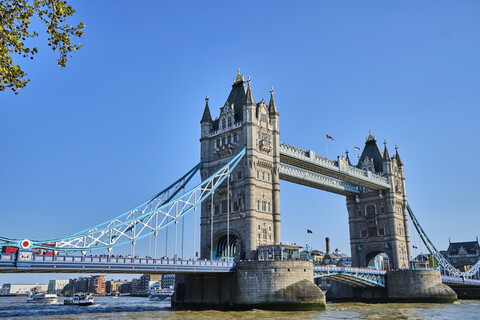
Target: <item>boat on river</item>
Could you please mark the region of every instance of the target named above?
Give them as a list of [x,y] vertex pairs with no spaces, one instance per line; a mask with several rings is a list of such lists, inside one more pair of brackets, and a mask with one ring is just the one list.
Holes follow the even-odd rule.
[[94,300],[93,296],[87,293],[76,293],[71,297],[65,298],[64,303],[64,305],[85,306],[91,305],[94,304]]
[[149,300],[156,301],[156,300],[159,301],[164,300],[171,297],[174,291],[175,290],[171,287],[169,288],[168,288],[153,290],[149,296]]
[[51,304],[56,303],[58,298],[56,294],[50,294],[43,292],[32,292],[34,293],[29,293],[27,297],[27,302],[30,303],[42,303]]

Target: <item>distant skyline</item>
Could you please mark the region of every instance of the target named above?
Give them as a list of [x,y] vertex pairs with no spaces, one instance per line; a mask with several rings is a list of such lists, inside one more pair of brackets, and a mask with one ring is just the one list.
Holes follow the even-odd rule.
[[[56,66],[56,55],[43,43],[39,44],[39,53],[33,61],[21,61],[32,82],[16,96],[9,92],[0,92],[0,215],[2,220],[0,236],[35,239],[58,237],[84,229],[123,213],[170,184],[199,161],[200,122],[207,93],[213,118],[217,116],[227,97],[238,67],[246,79],[250,75],[255,101],[268,100],[272,85],[280,118],[281,141],[325,156],[328,134],[328,158],[335,159],[348,151],[352,161],[360,153],[354,146],[362,148],[370,129],[382,150],[384,139],[391,155],[397,145],[405,170],[408,201],[425,231],[439,250],[446,250],[448,242],[475,241],[480,225],[477,183],[480,179],[478,137],[478,122],[480,118],[480,36],[480,1],[333,2],[307,1],[295,3],[285,1],[207,2],[166,2],[149,1],[133,6],[131,1],[71,1],[76,12],[72,22],[81,21],[86,25],[82,49],[71,57],[63,70]],[[282,240],[325,250],[325,237],[330,237],[331,247],[350,253],[347,211],[344,197],[280,181]],[[33,279],[66,279],[61,275],[0,275],[0,284],[29,282]],[[409,227],[414,255],[426,251],[414,229]],[[193,256],[192,240],[185,244],[185,257]],[[191,237],[193,221],[188,219],[185,233]],[[161,242],[157,254],[162,257],[165,245]]]

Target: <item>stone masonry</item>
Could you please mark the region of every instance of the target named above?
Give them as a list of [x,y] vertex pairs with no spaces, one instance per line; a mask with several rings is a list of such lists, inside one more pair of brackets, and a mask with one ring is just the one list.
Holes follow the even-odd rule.
[[[247,153],[230,177],[227,184],[226,180],[215,192],[213,196],[202,203],[201,210],[201,258],[208,258],[212,255],[214,259],[230,256],[239,259],[256,259],[256,246],[262,244],[280,243],[279,168],[279,116],[271,89],[269,105],[263,99],[256,104],[251,89],[250,79],[245,83],[244,76],[238,73],[226,102],[220,109],[220,115],[213,120],[210,113],[208,95],[201,123],[201,157],[203,164],[201,171],[202,180],[208,178],[226,163],[246,145]],[[227,238],[227,219],[229,224],[229,233]],[[211,231],[213,221],[213,236]]]

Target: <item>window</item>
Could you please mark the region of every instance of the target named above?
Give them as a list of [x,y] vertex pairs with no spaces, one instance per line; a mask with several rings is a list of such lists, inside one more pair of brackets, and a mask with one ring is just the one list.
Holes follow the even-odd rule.
[[385,207],[381,207],[381,213],[385,213]]
[[237,142],[238,140],[238,134],[237,132],[234,136],[234,142]]
[[357,216],[362,216],[362,211],[360,210],[357,211]]
[[367,216],[375,216],[375,206],[371,205],[368,205],[367,208]]
[[225,129],[226,127],[226,122],[224,117],[222,120],[222,129]]
[[261,230],[261,226],[262,225],[258,224],[258,230]]
[[265,180],[265,172],[262,172],[262,180]]
[[228,119],[228,127],[232,126],[232,120],[230,116]]
[[270,173],[267,173],[267,181],[270,182]]
[[222,206],[222,213],[227,213],[227,200],[222,200],[221,204]]
[[237,173],[237,180],[241,180],[243,177],[242,172],[240,169]]
[[268,212],[272,211],[271,210],[271,204],[272,203],[268,202]]
[[228,142],[227,141],[227,136],[225,136],[224,139],[224,143],[226,146]]
[[367,231],[366,230],[362,230],[361,233],[361,237],[366,237],[367,235]]
[[267,122],[267,115],[263,113],[261,115],[261,121],[263,122]]
[[215,205],[215,213],[217,216],[220,212],[220,205],[216,204],[218,205]]
[[268,226],[268,231],[271,232],[271,226]]
[[262,232],[263,240],[267,240],[267,230],[265,229],[264,228]]
[[266,211],[266,201],[262,201],[262,211]]
[[258,200],[257,201],[257,210],[260,210],[260,202],[262,201]]
[[368,236],[371,237],[373,236],[377,236],[377,228],[375,227],[370,227],[372,228],[368,228]]
[[259,171],[256,171],[256,178],[259,179]]
[[238,211],[239,210],[238,201],[235,200],[233,203],[233,211]]
[[383,236],[384,234],[385,236],[385,232],[384,228],[379,228],[379,235]]
[[217,139],[216,142],[217,149],[219,146],[220,148],[221,143],[221,139]]

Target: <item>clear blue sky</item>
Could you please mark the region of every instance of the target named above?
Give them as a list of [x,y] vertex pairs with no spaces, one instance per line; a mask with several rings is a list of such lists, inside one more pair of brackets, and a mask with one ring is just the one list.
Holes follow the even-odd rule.
[[[209,94],[212,113],[215,118],[227,97],[238,66],[251,79],[255,100],[268,99],[270,86],[274,86],[276,103],[280,113],[281,141],[325,155],[325,133],[336,139],[328,145],[329,158],[333,158],[356,145],[362,147],[370,129],[380,145],[386,139],[392,155],[397,144],[405,167],[408,200],[425,230],[439,249],[446,249],[449,241],[473,241],[479,233],[480,215],[478,180],[480,97],[480,1],[405,1],[398,3],[379,1],[303,1],[185,2],[77,1],[69,1],[77,12],[71,22],[82,21],[86,26],[82,50],[74,55],[63,70],[56,66],[56,55],[41,41],[36,60],[21,61],[32,82],[16,96],[9,92],[0,93],[0,213],[1,236],[38,239],[68,234],[114,217],[153,195],[198,162],[200,126],[205,94]],[[350,252],[345,197],[281,182],[282,240],[306,244],[324,250],[324,238],[329,235],[333,247]],[[0,282],[29,280],[18,276],[0,276]],[[412,236],[412,243],[422,250],[417,236]],[[307,238],[306,228],[314,231]]]

